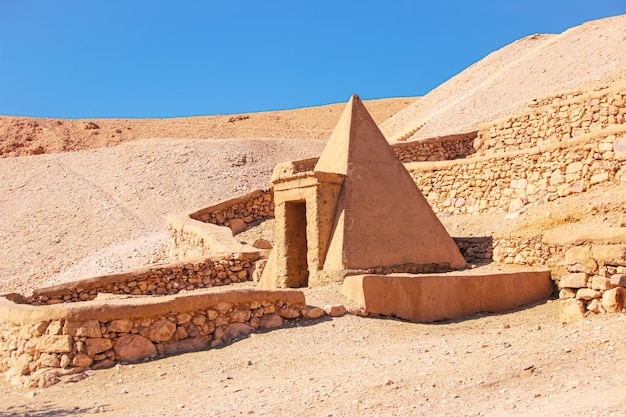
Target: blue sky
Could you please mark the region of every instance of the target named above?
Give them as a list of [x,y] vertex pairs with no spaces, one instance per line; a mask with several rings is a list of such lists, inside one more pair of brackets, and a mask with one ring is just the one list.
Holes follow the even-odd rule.
[[239,113],[285,109],[346,101],[351,94],[359,94],[363,99],[422,95],[496,49],[533,33],[558,33],[587,21],[626,13],[626,0],[461,0],[353,1],[331,0],[300,1],[246,0],[229,1],[57,0],[0,0],[0,115],[73,118],[114,117],[150,118]]

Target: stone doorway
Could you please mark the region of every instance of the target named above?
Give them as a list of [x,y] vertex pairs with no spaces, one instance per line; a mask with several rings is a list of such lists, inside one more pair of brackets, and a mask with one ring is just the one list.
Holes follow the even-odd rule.
[[309,267],[307,257],[308,250],[306,201],[293,201],[291,202],[285,202],[285,235],[286,257],[286,274],[287,278],[286,287],[293,288],[304,287],[308,287]]

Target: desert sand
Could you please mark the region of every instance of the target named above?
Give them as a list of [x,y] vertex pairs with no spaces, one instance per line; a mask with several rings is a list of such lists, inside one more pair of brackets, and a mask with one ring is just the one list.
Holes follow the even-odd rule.
[[[626,316],[619,314],[595,317],[567,325],[560,324],[556,300],[507,314],[477,316],[455,322],[415,324],[389,319],[368,319],[346,316],[254,335],[221,348],[94,372],[83,381],[56,385],[45,390],[28,390],[0,382],[0,414],[12,416],[79,415],[104,412],[110,416],[188,415],[293,415],[333,416],[478,415],[626,416]],[[120,271],[165,260],[165,215],[198,207],[268,185],[273,166],[279,161],[319,156],[342,109],[341,104],[292,111],[164,120],[59,120],[0,117],[0,229],[0,292],[25,292],[49,284]],[[389,139],[427,121],[412,139],[470,130],[478,123],[517,110],[529,100],[556,91],[623,79],[626,71],[625,15],[586,24],[560,35],[539,35],[521,40],[495,52],[424,97],[365,103]],[[502,214],[442,218],[452,236],[516,233],[562,224],[609,223],[622,221],[626,190],[599,186],[595,191],[530,210],[511,221]],[[306,290],[308,304],[318,305],[341,300],[336,288]]]

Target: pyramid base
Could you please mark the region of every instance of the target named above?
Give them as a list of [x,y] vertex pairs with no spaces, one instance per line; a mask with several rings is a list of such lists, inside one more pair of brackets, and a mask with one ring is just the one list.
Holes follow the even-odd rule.
[[485,267],[472,270],[441,274],[354,275],[345,278],[341,292],[368,313],[393,316],[415,322],[430,322],[467,317],[477,313],[491,313],[509,311],[524,305],[548,299],[554,290],[549,269],[516,268],[509,270],[490,271]]

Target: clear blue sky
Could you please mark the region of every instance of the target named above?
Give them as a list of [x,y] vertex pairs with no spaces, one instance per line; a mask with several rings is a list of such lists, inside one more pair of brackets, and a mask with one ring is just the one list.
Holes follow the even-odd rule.
[[287,0],[156,1],[130,0],[0,0],[0,115],[76,118],[99,117],[169,117],[236,113],[284,109],[346,101],[354,92],[365,99],[373,98],[422,95],[495,50],[522,37],[536,33],[558,33],[587,21],[626,13],[626,0],[417,0],[397,1]]

